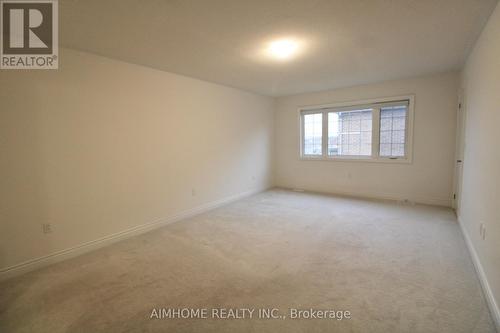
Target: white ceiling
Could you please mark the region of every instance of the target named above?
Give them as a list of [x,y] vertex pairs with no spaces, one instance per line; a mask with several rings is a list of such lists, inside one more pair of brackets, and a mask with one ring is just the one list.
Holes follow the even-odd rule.
[[[276,96],[322,90],[457,69],[461,67],[470,49],[498,0],[142,0],[60,0],[60,38],[63,46],[86,51],[130,62],[272,96]],[[303,41],[306,47],[298,57],[287,62],[277,62],[259,55],[265,42],[280,37],[293,37]]]

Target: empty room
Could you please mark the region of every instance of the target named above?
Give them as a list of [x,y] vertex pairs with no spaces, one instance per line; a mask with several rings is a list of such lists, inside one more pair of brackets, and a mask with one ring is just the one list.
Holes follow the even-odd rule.
[[0,0],[0,333],[35,332],[345,332],[500,333],[500,9],[497,0]]

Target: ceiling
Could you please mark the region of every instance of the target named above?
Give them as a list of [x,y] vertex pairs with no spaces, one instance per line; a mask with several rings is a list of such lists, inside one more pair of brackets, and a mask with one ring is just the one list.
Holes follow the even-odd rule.
[[[498,0],[142,0],[59,0],[61,46],[93,53],[271,96],[277,96],[329,89],[459,69],[496,4]],[[262,50],[269,41],[282,37],[295,38],[303,44],[303,50],[297,57],[286,61],[276,61],[262,54]]]

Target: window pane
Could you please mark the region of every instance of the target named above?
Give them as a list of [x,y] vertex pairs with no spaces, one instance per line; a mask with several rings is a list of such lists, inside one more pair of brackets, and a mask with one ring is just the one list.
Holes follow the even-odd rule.
[[391,144],[380,143],[380,155],[383,156],[390,156],[391,152]]
[[395,106],[391,107],[382,107],[380,110],[380,149],[379,154],[383,157],[404,157],[405,155],[406,126],[407,106]]
[[371,156],[372,126],[372,109],[364,109],[362,110],[336,112],[328,112],[328,156]]
[[322,155],[322,113],[316,114],[307,114],[303,116],[304,126],[304,155]]

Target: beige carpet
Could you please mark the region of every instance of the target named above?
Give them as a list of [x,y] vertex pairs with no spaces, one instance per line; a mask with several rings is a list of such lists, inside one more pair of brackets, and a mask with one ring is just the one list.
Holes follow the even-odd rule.
[[[495,331],[470,258],[452,210],[437,207],[400,205],[392,203],[273,190],[240,201],[191,219],[179,222],[74,259],[0,283],[0,332],[327,332],[491,332]],[[149,319],[153,308],[180,308],[279,308],[282,315],[287,316],[290,308],[307,309],[346,310],[351,312],[351,319],[248,319]]]

